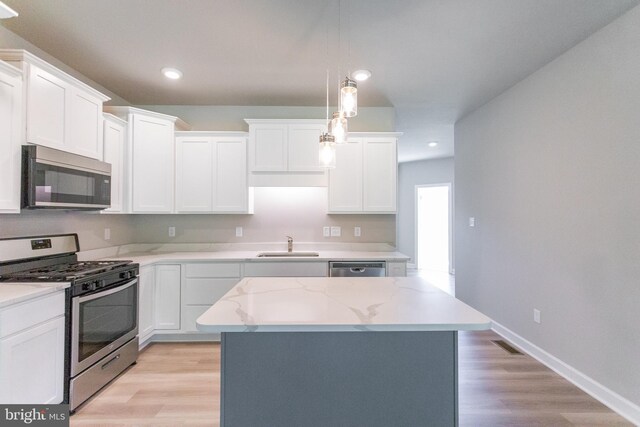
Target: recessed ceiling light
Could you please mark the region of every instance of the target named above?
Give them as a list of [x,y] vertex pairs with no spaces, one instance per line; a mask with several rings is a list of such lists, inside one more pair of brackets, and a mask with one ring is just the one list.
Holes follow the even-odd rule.
[[167,78],[175,80],[180,79],[183,75],[181,71],[177,69],[174,68],[170,68],[166,67],[168,68],[163,68],[161,71],[163,75]]
[[431,149],[432,148],[437,147],[438,146],[438,142],[434,141],[431,142],[429,142],[428,145]]
[[4,3],[0,2],[0,19],[3,19],[10,18],[18,16],[18,13],[6,5]]
[[370,78],[372,73],[368,70],[356,70],[351,74],[352,78],[358,81],[364,81]]

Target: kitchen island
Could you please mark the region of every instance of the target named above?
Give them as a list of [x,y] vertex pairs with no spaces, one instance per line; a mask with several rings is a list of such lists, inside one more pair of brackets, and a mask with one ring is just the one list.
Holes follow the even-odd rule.
[[330,425],[361,426],[456,426],[458,422],[457,381],[457,331],[489,329],[490,319],[419,278],[244,278],[196,321],[199,331],[222,333],[221,352],[221,426],[326,426]]

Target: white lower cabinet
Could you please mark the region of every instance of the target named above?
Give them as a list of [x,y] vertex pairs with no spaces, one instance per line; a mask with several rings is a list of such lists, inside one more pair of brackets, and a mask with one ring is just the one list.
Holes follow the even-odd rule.
[[197,318],[207,310],[217,301],[232,288],[236,285],[241,278],[241,263],[193,263],[183,265],[182,308],[182,330],[186,332],[197,332],[196,322]]
[[65,320],[64,315],[65,305],[64,290],[54,294],[6,307],[0,310],[0,402],[4,404],[57,404],[63,401],[64,377]]
[[386,267],[388,277],[407,277],[406,265],[406,261],[402,262],[387,262],[387,269]]
[[141,345],[152,336],[154,329],[155,307],[155,266],[145,266],[140,268],[139,279],[139,290],[138,294],[139,306],[138,322],[139,330],[139,341]]
[[156,269],[155,294],[155,330],[180,330],[180,318],[181,270],[180,265],[157,265]]

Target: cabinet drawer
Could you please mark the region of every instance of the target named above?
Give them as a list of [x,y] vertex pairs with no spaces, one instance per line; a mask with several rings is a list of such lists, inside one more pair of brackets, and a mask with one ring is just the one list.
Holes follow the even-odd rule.
[[240,264],[236,263],[199,263],[197,264],[185,264],[185,277],[190,278],[200,278],[231,277],[240,278]]
[[19,303],[0,310],[0,339],[17,332],[62,315],[65,313],[65,291],[58,291],[58,292],[31,300]]
[[187,305],[196,305],[213,304],[231,289],[234,285],[238,283],[239,278],[186,278],[184,286],[184,298],[183,303]]
[[268,263],[249,263],[245,264],[245,277],[324,277],[328,276],[328,262],[270,262]]

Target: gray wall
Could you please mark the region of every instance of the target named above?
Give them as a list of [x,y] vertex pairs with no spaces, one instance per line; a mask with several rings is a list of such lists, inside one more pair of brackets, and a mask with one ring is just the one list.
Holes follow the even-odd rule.
[[[463,300],[521,336],[634,403],[640,405],[640,130],[640,6],[626,14],[456,124],[456,295]],[[542,324],[533,323],[533,308],[541,309]],[[476,219],[476,228],[469,228],[467,219],[473,215]]]
[[[443,158],[445,159],[428,160],[400,163],[399,168],[398,191],[397,238],[398,245],[397,246],[399,251],[411,257],[411,263],[415,263],[415,185],[427,184],[452,183],[452,189],[453,191],[454,171],[454,158]],[[455,265],[452,258],[452,267]]]

